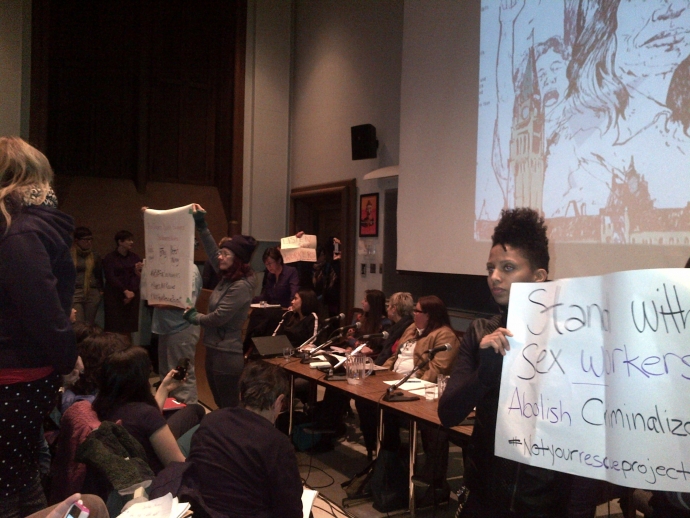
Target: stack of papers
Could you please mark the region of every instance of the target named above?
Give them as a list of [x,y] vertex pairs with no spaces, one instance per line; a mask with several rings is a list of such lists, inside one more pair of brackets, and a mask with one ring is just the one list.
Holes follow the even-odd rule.
[[137,503],[128,508],[126,511],[120,514],[118,518],[182,518],[191,515],[190,506],[188,503],[180,503],[176,497],[172,497],[171,492],[166,495],[156,499]]

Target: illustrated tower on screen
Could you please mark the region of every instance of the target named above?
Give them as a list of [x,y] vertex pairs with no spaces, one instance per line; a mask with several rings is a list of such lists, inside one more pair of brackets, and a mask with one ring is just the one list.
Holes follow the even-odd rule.
[[530,47],[527,63],[517,91],[514,105],[510,147],[510,157],[509,161],[510,173],[514,179],[515,189],[515,207],[529,207],[542,212],[543,189],[545,168],[544,135],[544,116],[536,66],[534,47]]

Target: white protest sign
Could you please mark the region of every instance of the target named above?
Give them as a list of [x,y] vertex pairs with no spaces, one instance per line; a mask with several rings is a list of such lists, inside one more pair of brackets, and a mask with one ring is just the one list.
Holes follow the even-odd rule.
[[184,308],[191,305],[192,281],[190,264],[193,264],[194,240],[195,225],[191,214],[192,204],[169,210],[159,210],[147,209],[144,214],[146,258],[142,276],[143,289],[150,304],[163,304]]
[[622,272],[596,277],[569,279],[544,283],[524,283],[512,285],[507,326],[514,335],[503,363],[495,447],[496,454],[522,463],[608,481],[629,487],[690,492],[690,268]]
[[291,263],[301,261],[316,262],[317,259],[316,254],[317,239],[315,235],[310,235],[306,234],[299,238],[295,236],[289,236],[281,239],[281,253],[284,263]]

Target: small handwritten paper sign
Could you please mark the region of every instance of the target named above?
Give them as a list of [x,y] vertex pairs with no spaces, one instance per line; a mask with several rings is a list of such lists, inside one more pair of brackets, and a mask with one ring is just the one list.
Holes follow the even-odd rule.
[[284,263],[291,263],[300,261],[317,262],[316,253],[317,239],[315,235],[308,235],[306,234],[299,238],[292,236],[281,238],[281,253]]
[[190,264],[193,264],[194,234],[194,223],[191,213],[191,205],[168,210],[159,210],[147,209],[144,214],[146,258],[141,281],[146,286],[142,290],[150,304],[161,304],[185,308],[192,295],[192,281]]
[[561,280],[552,282],[516,284],[512,286],[507,326],[515,335],[510,341],[511,349],[504,358],[495,445],[496,455],[527,464],[611,482],[629,487],[690,492],[690,269],[661,269],[615,273],[603,276]]

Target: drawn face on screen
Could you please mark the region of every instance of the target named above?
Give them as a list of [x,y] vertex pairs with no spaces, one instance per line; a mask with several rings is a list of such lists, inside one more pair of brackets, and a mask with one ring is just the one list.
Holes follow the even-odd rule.
[[[628,84],[637,87],[645,93],[657,99],[665,97],[668,84],[677,65],[690,54],[690,7],[687,0],[643,1],[622,0],[617,11],[618,27],[616,33],[618,49],[616,61],[622,80]],[[655,95],[655,89],[661,90]]]
[[507,245],[504,247],[498,243],[491,249],[487,265],[487,281],[493,297],[498,304],[504,306],[508,305],[511,287],[514,282],[543,282],[546,278],[546,271],[542,269],[533,270],[529,261],[520,250]]
[[567,75],[566,77],[567,64],[563,57],[552,48],[537,58],[537,70],[540,89],[544,107],[548,109],[558,103],[559,100],[564,97],[568,84]]

